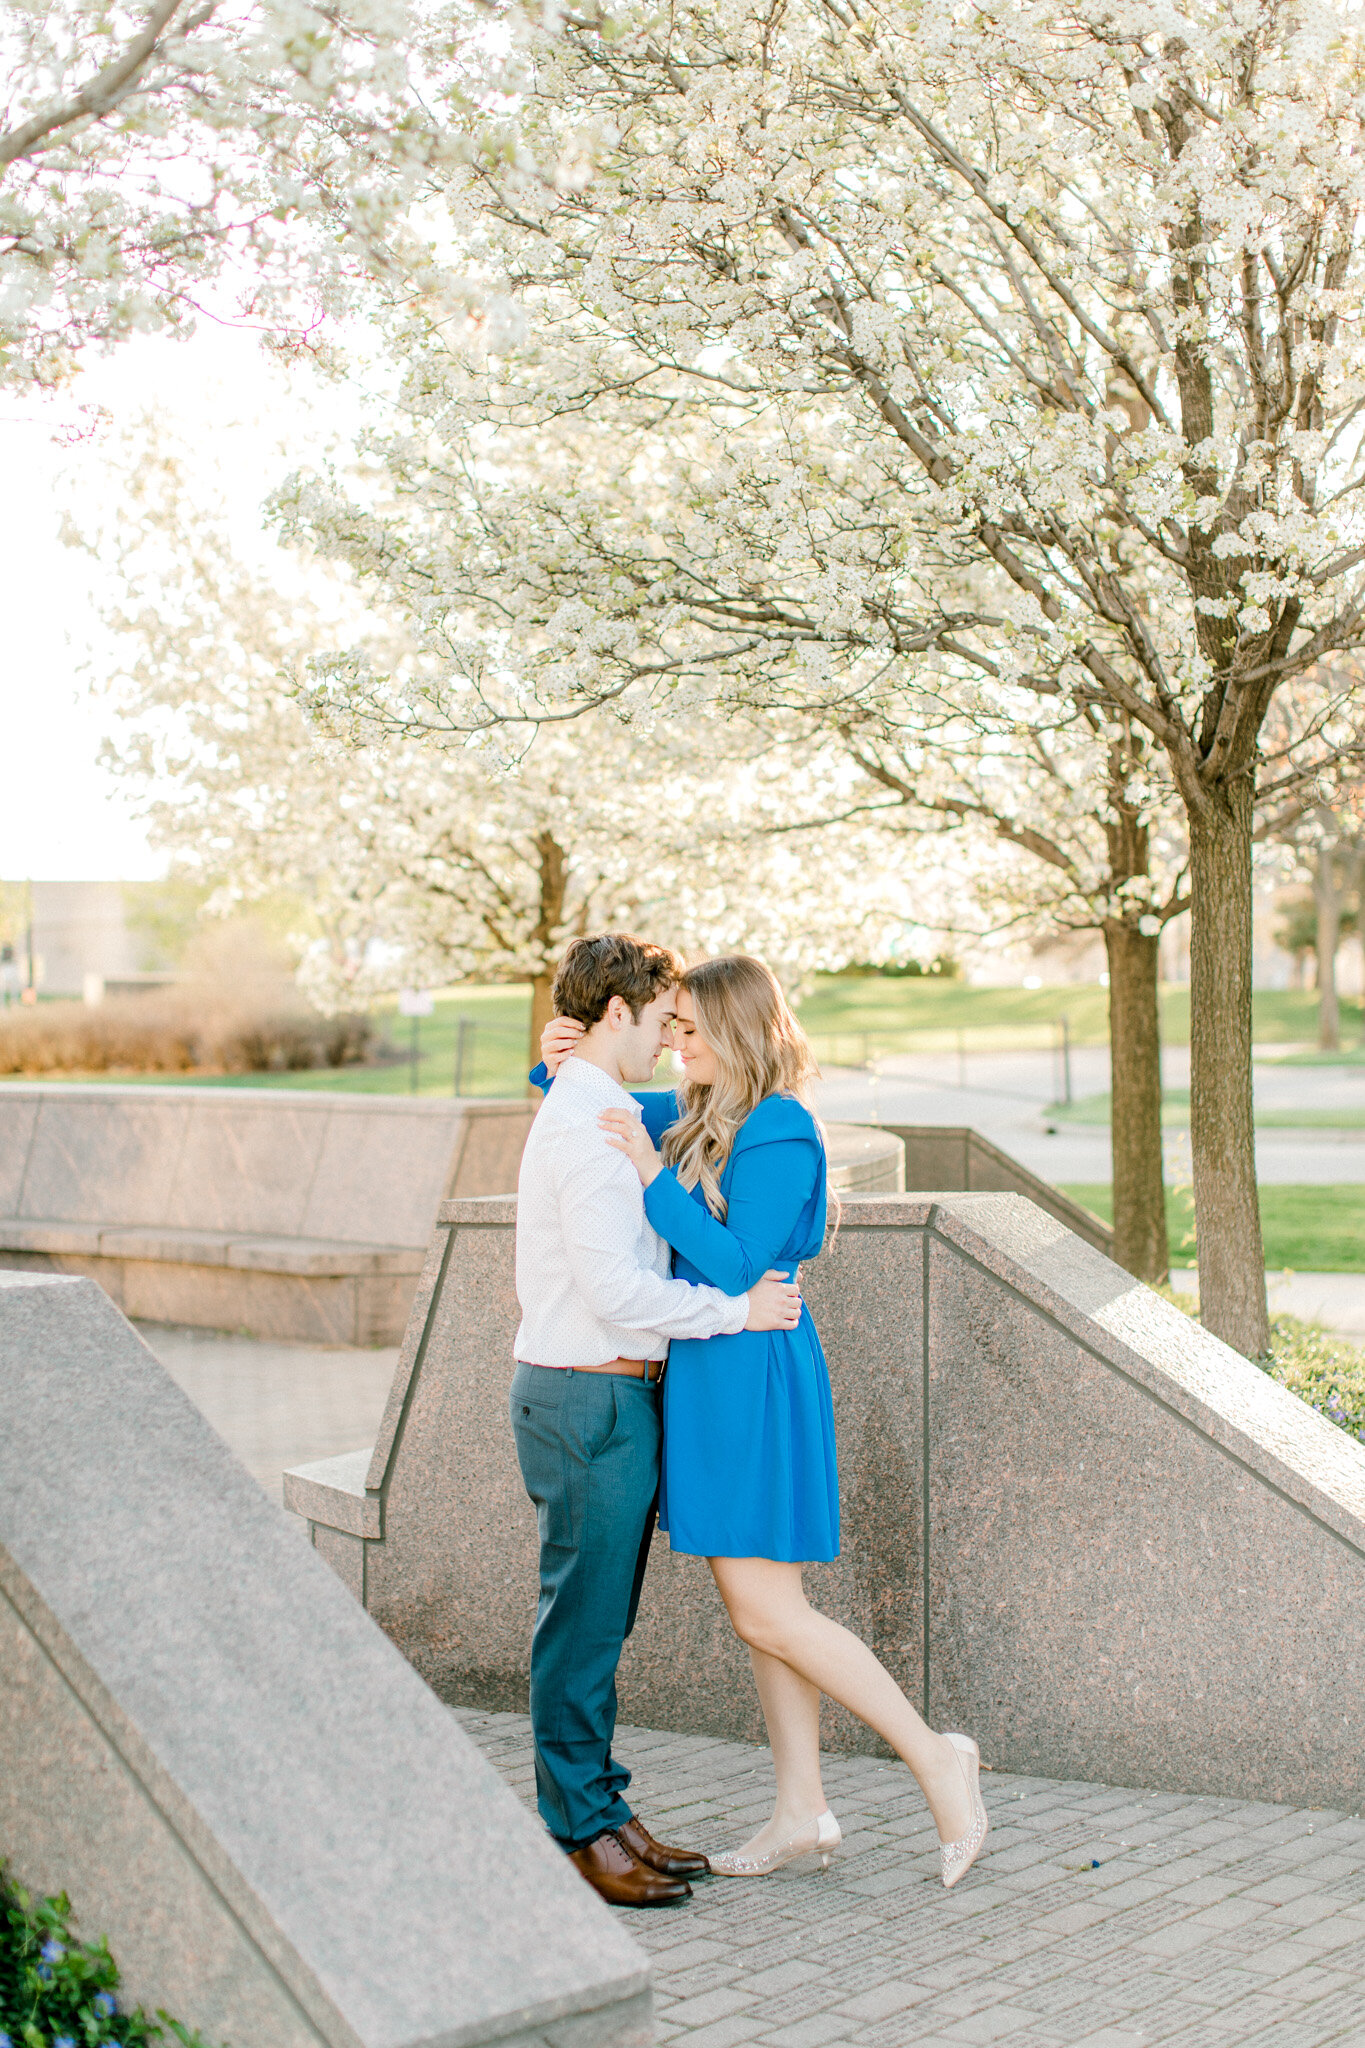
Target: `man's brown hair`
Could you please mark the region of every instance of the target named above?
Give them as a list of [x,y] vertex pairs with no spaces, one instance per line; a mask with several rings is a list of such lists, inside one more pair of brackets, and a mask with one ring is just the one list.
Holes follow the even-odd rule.
[[637,1024],[644,1008],[659,994],[676,983],[684,971],[684,961],[669,948],[616,931],[573,940],[558,965],[552,996],[554,1013],[569,1016],[591,1029],[604,1015],[613,996],[618,996],[627,1003]]

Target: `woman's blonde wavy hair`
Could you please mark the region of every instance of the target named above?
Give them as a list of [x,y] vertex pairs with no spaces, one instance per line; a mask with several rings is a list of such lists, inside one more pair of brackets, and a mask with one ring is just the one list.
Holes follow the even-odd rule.
[[775,1094],[793,1096],[811,1110],[810,1082],[818,1073],[815,1057],[770,968],[752,956],[722,956],[685,971],[678,985],[691,996],[698,1028],[715,1054],[717,1079],[709,1085],[684,1081],[677,1092],[683,1115],[664,1136],[661,1154],[686,1189],[700,1185],[710,1213],[724,1221],[728,1207],[718,1185],[740,1125],[763,1098]]

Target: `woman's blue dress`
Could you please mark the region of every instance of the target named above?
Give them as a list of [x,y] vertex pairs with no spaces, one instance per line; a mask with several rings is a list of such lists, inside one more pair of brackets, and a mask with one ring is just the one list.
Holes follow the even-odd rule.
[[[830,1561],[839,1555],[839,1501],[835,1431],[827,1365],[809,1310],[804,1306],[795,1330],[672,1341],[663,1386],[663,1441],[659,1521],[674,1551],[703,1556],[763,1557],[780,1561]],[[674,1248],[674,1275],[742,1295],[770,1269],[791,1274],[823,1248],[827,1206],[826,1158],[818,1127],[806,1108],[790,1097],[770,1096],[759,1103],[741,1126],[719,1183],[728,1205],[724,1224],[709,1214],[699,1186],[686,1192],[668,1167],[644,1191],[645,1211],[658,1234]],[[635,1093],[655,1146],[681,1113],[673,1090]],[[529,1079],[544,1089],[550,1081],[540,1064]]]
[[[659,1521],[675,1551],[703,1556],[760,1557],[784,1561],[828,1561],[839,1555],[839,1497],[834,1423],[827,1364],[808,1308],[794,1330],[672,1341],[663,1385],[664,1417]],[[742,1294],[771,1268],[789,1274],[822,1250],[826,1220],[826,1161],[819,1131],[809,1112],[796,1100],[772,1095],[758,1104],[740,1128],[719,1183],[728,1205],[724,1224],[707,1211],[700,1187],[685,1192],[671,1169],[665,1168],[644,1192],[646,1213],[655,1230],[674,1247],[675,1276]]]

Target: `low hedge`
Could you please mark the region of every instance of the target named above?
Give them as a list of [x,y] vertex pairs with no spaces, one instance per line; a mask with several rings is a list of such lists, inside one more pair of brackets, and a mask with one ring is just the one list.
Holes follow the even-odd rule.
[[1320,1327],[1284,1313],[1272,1318],[1270,1359],[1259,1361],[1271,1377],[1324,1414],[1329,1420],[1365,1444],[1365,1354]]
[[83,1943],[71,1932],[71,1907],[65,1894],[37,1900],[8,1878],[0,1864],[0,2048],[151,2048],[169,2035],[184,2048],[206,2048],[200,2036],[160,2009],[153,2020],[139,2007],[123,2010],[118,1999],[119,1972],[105,1938]]

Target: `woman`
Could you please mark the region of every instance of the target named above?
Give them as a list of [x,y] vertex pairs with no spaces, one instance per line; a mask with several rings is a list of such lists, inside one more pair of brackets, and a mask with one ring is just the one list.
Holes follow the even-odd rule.
[[[842,1836],[822,1791],[819,1751],[820,1693],[840,1701],[892,1745],[917,1778],[938,1828],[943,1884],[955,1886],[980,1852],[989,1825],[979,1792],[977,1747],[967,1736],[930,1731],[873,1653],[851,1632],[808,1606],[801,1566],[838,1555],[838,1491],[832,1407],[825,1359],[808,1309],[793,1332],[674,1341],[664,1382],[664,1437],[659,1519],[673,1550],[707,1557],[735,1632],[748,1645],[773,1756],[778,1790],[771,1820],[739,1850],[709,1859],[718,1875],[761,1875],[813,1854],[825,1865]],[[678,987],[675,1038],[685,1075],[677,1096],[642,1095],[646,1125],[624,1111],[604,1111],[603,1129],[639,1172],[649,1221],[674,1250],[676,1275],[741,1293],[770,1268],[789,1272],[821,1251],[826,1223],[826,1162],[820,1128],[805,1099],[816,1064],[772,973],[756,959],[730,955],[690,969]],[[544,1036],[547,1065],[570,1051],[579,1029],[558,1018]],[[650,1133],[662,1129],[662,1158]]]

